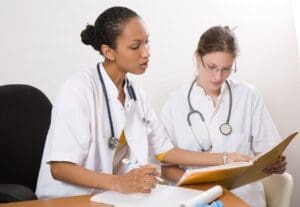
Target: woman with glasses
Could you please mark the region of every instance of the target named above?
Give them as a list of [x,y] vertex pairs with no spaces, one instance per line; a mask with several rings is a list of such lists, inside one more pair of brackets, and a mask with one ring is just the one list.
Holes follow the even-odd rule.
[[[201,35],[195,54],[195,58],[197,66],[198,74],[190,84],[184,86],[170,96],[162,109],[161,118],[167,131],[175,146],[181,148],[190,150],[203,152],[203,156],[209,161],[212,154],[219,153],[223,153],[223,159],[214,165],[219,165],[239,161],[239,157],[246,156],[253,158],[258,154],[265,151],[280,140],[279,134],[274,124],[259,92],[255,87],[247,83],[229,79],[230,75],[236,71],[236,65],[235,61],[238,49],[237,42],[232,30],[229,27],[215,26],[210,28]],[[234,190],[233,191],[252,206],[259,207],[266,206],[265,196],[262,184],[257,181]],[[179,166],[169,166],[162,169],[163,175],[169,179],[175,181],[179,179],[187,168]],[[284,173],[286,166],[286,162],[284,157],[279,157],[277,163],[265,170],[268,173]],[[208,166],[207,164],[203,163],[203,167]]]

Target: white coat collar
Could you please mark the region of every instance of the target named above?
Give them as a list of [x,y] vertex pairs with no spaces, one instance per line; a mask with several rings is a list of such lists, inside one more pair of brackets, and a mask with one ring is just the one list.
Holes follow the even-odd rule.
[[[119,92],[116,86],[112,80],[109,76],[105,69],[102,62],[101,64],[100,62],[100,70],[104,80],[105,85],[107,89],[109,95],[116,99],[118,99]],[[129,110],[131,106],[133,101],[131,100],[129,95],[127,89],[128,82],[126,80],[123,89],[125,93],[125,101],[126,109]]]
[[[195,91],[196,93],[194,94],[198,94],[200,95],[201,93],[201,96],[206,96],[206,92],[205,92],[204,88],[196,83],[195,86]],[[219,103],[219,100],[222,99],[223,95],[227,90],[228,92],[228,88],[226,83],[224,82],[221,87],[221,92],[217,99]],[[231,80],[227,80],[229,84],[230,86],[231,84]]]
[[104,84],[105,82],[106,89],[108,92],[108,94],[114,98],[118,98],[118,90],[116,86],[109,76],[105,69],[102,62],[101,64],[100,62],[99,67],[100,65],[100,70],[102,77],[103,75]]
[[[217,100],[218,102],[223,99],[225,93],[229,93],[229,90],[227,85],[224,81],[223,85],[222,83],[221,92]],[[232,81],[228,79],[227,80],[227,81],[230,87],[232,85]]]

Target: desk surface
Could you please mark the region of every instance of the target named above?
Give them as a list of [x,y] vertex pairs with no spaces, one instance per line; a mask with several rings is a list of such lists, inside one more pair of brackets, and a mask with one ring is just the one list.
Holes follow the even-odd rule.
[[[92,195],[85,195],[81,196],[77,196],[60,198],[53,199],[37,200],[32,201],[16,202],[4,204],[0,204],[0,207],[71,207],[111,207],[111,205],[108,205],[92,202],[89,200],[91,196]],[[250,207],[246,203],[234,195],[229,191],[225,189],[224,188],[224,193],[221,198],[223,202],[225,207]],[[198,186],[192,185],[194,186],[185,186],[187,187],[195,189],[203,190],[208,188],[208,186]]]

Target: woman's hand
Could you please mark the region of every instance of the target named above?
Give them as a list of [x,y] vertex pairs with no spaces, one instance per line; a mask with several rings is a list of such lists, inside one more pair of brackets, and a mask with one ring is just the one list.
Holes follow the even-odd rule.
[[156,167],[152,165],[146,165],[139,168],[136,168],[123,175],[119,177],[119,187],[118,191],[124,193],[135,193],[139,192],[144,193],[150,193],[152,189],[156,187],[157,181],[155,177],[155,176],[159,176],[159,174],[156,170]]
[[236,152],[231,152],[233,153],[228,153],[228,161],[227,159],[228,163],[237,162],[247,162],[251,160],[251,158],[250,157],[240,153]]
[[287,163],[286,161],[286,157],[284,156],[279,156],[278,161],[274,164],[269,167],[265,168],[263,171],[267,173],[270,173],[281,174],[285,172]]

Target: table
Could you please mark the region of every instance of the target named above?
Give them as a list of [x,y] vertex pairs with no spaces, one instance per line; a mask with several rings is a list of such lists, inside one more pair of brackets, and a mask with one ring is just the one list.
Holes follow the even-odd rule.
[[[0,207],[111,207],[111,205],[102,204],[98,203],[92,202],[89,200],[91,196],[92,195],[85,195],[81,196],[76,196],[59,198],[51,199],[37,200],[20,202],[16,202],[4,204],[0,204]],[[224,207],[250,207],[246,203],[224,188],[224,192],[221,198],[224,204]],[[202,190],[208,189],[212,185],[188,185],[184,187]]]

